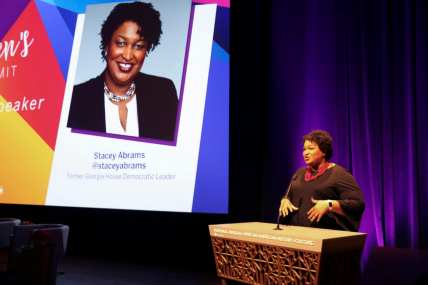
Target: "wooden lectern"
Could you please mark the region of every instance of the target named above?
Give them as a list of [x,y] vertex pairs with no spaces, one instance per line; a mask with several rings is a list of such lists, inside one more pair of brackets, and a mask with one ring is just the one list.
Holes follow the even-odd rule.
[[362,233],[314,228],[281,225],[281,230],[276,230],[277,224],[251,222],[245,223],[209,225],[209,228],[218,276],[227,284],[227,280],[233,280],[248,284],[266,285],[281,284],[359,284],[360,259],[364,244],[366,234]]

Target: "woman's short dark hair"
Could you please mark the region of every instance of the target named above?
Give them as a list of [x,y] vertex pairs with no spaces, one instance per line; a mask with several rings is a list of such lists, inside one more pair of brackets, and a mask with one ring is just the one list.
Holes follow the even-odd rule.
[[105,58],[104,52],[106,47],[110,42],[113,34],[124,22],[129,21],[135,22],[140,27],[139,31],[139,35],[143,37],[148,46],[147,51],[151,51],[159,44],[159,40],[162,33],[160,15],[158,11],[154,9],[152,3],[135,2],[131,3],[121,3],[115,6],[106,19],[103,24],[100,32],[101,40],[100,48],[101,48],[102,57]]
[[315,142],[318,146],[321,151],[325,154],[325,158],[328,162],[332,156],[333,152],[332,143],[333,140],[331,136],[327,131],[321,130],[315,130],[303,136],[303,141],[308,141]]

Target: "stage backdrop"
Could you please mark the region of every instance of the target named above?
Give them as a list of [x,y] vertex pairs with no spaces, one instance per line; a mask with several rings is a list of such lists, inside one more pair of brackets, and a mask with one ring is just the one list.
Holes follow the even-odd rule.
[[334,139],[334,152],[332,161],[338,163],[351,171],[365,195],[366,207],[360,230],[368,233],[367,249],[377,245],[419,248],[428,248],[427,210],[428,196],[426,175],[428,171],[426,143],[428,132],[428,72],[427,19],[428,11],[426,1],[344,1],[338,0],[308,1],[274,1],[272,5],[271,38],[272,62],[268,110],[268,163],[265,172],[265,184],[267,194],[263,208],[265,216],[275,217],[279,200],[293,172],[302,165],[302,135],[314,129],[324,129],[329,131]]

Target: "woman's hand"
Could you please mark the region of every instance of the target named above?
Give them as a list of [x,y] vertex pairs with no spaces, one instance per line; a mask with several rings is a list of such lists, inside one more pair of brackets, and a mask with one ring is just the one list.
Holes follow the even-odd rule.
[[312,222],[317,221],[315,222],[319,222],[322,217],[328,212],[329,205],[328,204],[328,200],[316,200],[312,198],[311,199],[312,203],[316,204],[308,211],[308,219]]
[[298,208],[293,205],[287,198],[283,198],[281,201],[280,207],[279,209],[280,215],[285,217],[286,216],[294,211],[298,210]]

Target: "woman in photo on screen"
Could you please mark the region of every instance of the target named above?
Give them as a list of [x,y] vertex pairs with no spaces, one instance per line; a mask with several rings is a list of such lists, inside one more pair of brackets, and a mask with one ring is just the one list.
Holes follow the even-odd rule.
[[169,79],[143,73],[140,71],[147,57],[159,43],[162,32],[160,14],[150,3],[134,2],[132,3],[122,3],[115,6],[102,25],[100,46],[102,57],[106,63],[104,71],[98,76],[78,85],[74,86],[67,126],[74,129],[85,130],[138,137],[142,137],[163,140],[174,140],[178,101],[177,93],[173,82]]
[[279,212],[280,216],[284,217],[283,222],[292,225],[333,229],[339,230],[358,231],[360,222],[365,206],[363,194],[353,176],[342,167],[330,161],[333,153],[332,142],[332,138],[328,132],[321,130],[316,130],[306,134],[303,138],[303,157],[306,167],[301,168],[296,171],[291,180],[289,188],[284,195],[281,201]]

